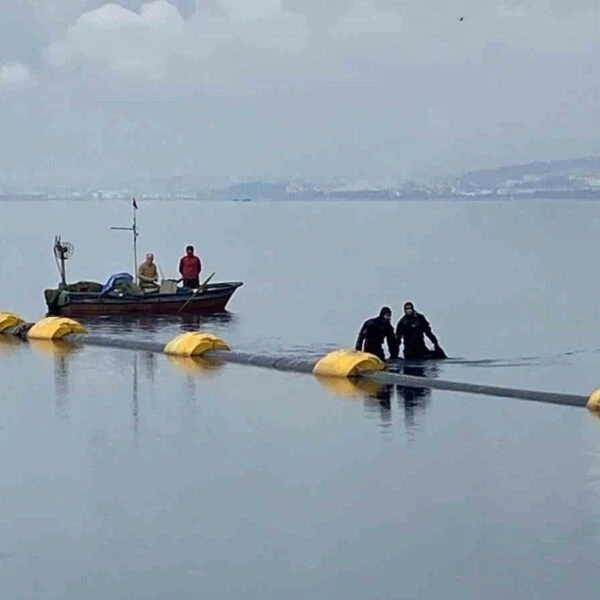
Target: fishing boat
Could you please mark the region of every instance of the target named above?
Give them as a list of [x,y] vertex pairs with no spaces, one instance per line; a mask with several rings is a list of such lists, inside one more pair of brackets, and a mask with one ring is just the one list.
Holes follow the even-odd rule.
[[56,288],[43,290],[49,315],[56,315],[72,317],[134,314],[158,315],[175,314],[210,314],[224,312],[229,301],[238,287],[242,286],[243,282],[202,283],[198,289],[194,290],[177,287],[177,280],[164,280],[156,291],[145,291],[138,287],[129,273],[119,273],[111,276],[105,284],[91,281],[82,281],[70,284],[62,283]]
[[[134,277],[130,273],[122,272],[111,275],[105,283],[94,281],[80,281],[67,284],[65,264],[75,250],[71,243],[62,241],[60,237],[56,235],[53,250],[61,279],[57,287],[44,290],[44,296],[49,315],[73,317],[138,314],[150,315],[211,314],[224,312],[229,301],[234,293],[244,283],[239,281],[212,283],[213,273],[195,289],[178,286],[180,280],[162,278],[160,285],[150,290],[140,287]],[[135,213],[137,206],[134,199],[134,212],[132,227],[112,227],[111,229],[127,230],[133,232],[134,264],[137,273],[137,242],[138,232]]]

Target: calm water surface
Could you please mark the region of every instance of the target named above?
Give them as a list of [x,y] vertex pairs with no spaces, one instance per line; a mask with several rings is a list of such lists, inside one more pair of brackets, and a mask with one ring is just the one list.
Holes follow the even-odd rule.
[[[5,598],[326,598],[533,598],[596,597],[600,532],[600,421],[585,410],[427,390],[335,389],[313,377],[233,365],[214,367],[135,352],[13,344],[0,340],[1,409],[0,414],[0,575]],[[428,316],[452,360],[438,366],[432,376],[584,394],[599,386],[600,332],[596,304],[600,289],[593,265],[600,205],[589,203],[235,203],[145,202],[139,207],[140,254],[153,250],[165,275],[173,277],[184,246],[192,242],[217,280],[244,280],[224,316],[188,320],[98,319],[86,323],[92,330],[165,340],[185,329],[200,328],[220,334],[234,349],[313,356],[354,342],[360,322],[388,303],[398,318],[403,301],[410,298]],[[131,268],[129,236],[107,227],[130,224],[128,203],[0,203],[0,310],[14,310],[31,321],[44,315],[42,290],[58,281],[51,249],[55,232],[76,245],[68,265],[69,279],[106,280],[111,273]]]
[[[457,361],[445,364],[441,376],[470,381],[586,394],[600,385],[596,369],[600,356],[600,324],[597,307],[600,285],[595,266],[600,203],[586,202],[269,202],[241,203],[141,201],[137,219],[140,228],[139,257],[152,250],[165,276],[176,277],[178,261],[186,244],[193,242],[203,260],[205,276],[215,270],[215,280],[243,280],[244,286],[235,292],[227,314],[213,319],[97,320],[86,322],[91,329],[164,340],[193,327],[218,333],[236,350],[319,355],[334,348],[353,346],[361,322],[388,303],[398,320],[403,302],[409,298],[429,318],[445,349]],[[0,203],[0,245],[1,309],[18,312],[31,321],[44,315],[43,288],[56,286],[58,278],[52,247],[55,232],[75,245],[75,253],[67,265],[69,281],[89,279],[105,282],[112,273],[133,268],[130,233],[109,230],[109,226],[131,224],[130,202],[54,202]]]

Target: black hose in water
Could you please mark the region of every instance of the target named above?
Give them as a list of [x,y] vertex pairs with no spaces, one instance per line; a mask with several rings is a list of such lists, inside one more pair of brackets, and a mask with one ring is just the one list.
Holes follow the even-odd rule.
[[[492,396],[499,396],[517,399],[580,407],[588,405],[589,398],[585,396],[469,383],[457,382],[422,376],[407,375],[386,371],[360,373],[357,377],[377,383],[422,388],[438,389]],[[209,350],[202,354],[202,359],[228,362],[302,373],[311,373],[319,360],[266,355],[224,350]],[[74,345],[90,345],[104,347],[145,351],[155,353],[164,353],[165,343],[139,340],[114,336],[75,333],[66,335],[63,340]],[[28,331],[33,324],[23,324],[5,331],[4,335],[11,335],[26,340]]]

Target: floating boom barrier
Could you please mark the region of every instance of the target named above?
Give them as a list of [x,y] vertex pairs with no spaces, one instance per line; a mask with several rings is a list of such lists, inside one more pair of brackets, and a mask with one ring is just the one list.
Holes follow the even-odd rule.
[[88,345],[159,353],[190,360],[201,359],[210,363],[228,362],[316,375],[327,387],[340,389],[343,379],[352,389],[352,382],[356,382],[356,389],[360,391],[366,382],[382,386],[393,385],[444,390],[533,401],[586,408],[595,412],[600,412],[600,388],[585,396],[451,381],[428,377],[402,374],[386,371],[384,362],[372,354],[348,349],[341,349],[330,353],[318,359],[306,359],[239,352],[233,350],[220,338],[212,334],[203,332],[188,332],[180,334],[166,343],[108,336],[88,333],[84,326],[75,320],[64,317],[47,317],[35,323],[27,323],[15,313],[0,312],[0,335],[31,341],[52,343],[58,341],[74,346]]

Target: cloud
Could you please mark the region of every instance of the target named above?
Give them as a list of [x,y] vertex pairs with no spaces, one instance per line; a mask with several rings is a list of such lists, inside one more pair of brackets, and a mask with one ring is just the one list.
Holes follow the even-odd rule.
[[184,33],[184,20],[173,5],[162,0],[142,5],[139,14],[118,4],[111,3],[80,15],[68,29],[64,38],[50,44],[46,51],[47,62],[53,67],[76,66],[88,66],[126,74],[132,74],[151,79],[159,79],[167,75],[169,63],[174,59],[174,48],[180,44],[181,37]]
[[10,64],[5,64],[0,66],[0,92],[5,91],[12,91],[22,89],[30,86],[33,81],[33,76],[28,66],[20,63],[14,63]]
[[23,0],[0,21],[0,54],[8,65],[29,65],[35,74],[36,94],[21,94],[17,103],[6,94],[0,103],[0,162],[27,177],[43,172],[97,176],[100,172],[153,173],[185,170],[214,174],[248,176],[355,174],[458,171],[515,161],[558,158],[599,152],[597,122],[600,92],[597,74],[600,52],[594,18],[597,0],[509,0],[497,1],[463,0],[457,5],[441,0],[137,0]]
[[198,8],[191,18],[185,20],[174,5],[164,0],[142,4],[138,13],[113,2],[78,16],[62,38],[47,47],[46,58],[52,67],[83,67],[173,85],[214,87],[259,88],[264,85],[301,85],[313,82],[346,82],[357,76],[371,77],[379,69],[429,68],[433,65],[448,65],[501,60],[521,55],[589,52],[597,44],[593,0],[580,0],[567,9],[551,0],[508,0],[483,4],[472,0],[462,3],[460,16],[454,5],[436,0],[331,0],[327,3],[315,0],[217,0],[197,4]]
[[272,17],[281,11],[281,0],[255,0],[251,2],[241,2],[238,0],[221,0],[222,4],[226,12],[233,21],[242,22],[249,22]]

